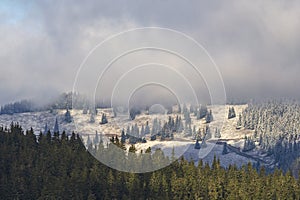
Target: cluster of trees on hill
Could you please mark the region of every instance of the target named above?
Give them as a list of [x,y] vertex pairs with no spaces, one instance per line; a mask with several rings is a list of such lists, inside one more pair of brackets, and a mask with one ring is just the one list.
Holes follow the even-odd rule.
[[206,123],[209,123],[214,120],[213,119],[212,111],[210,110],[208,110],[207,106],[203,105],[197,106],[192,105],[188,108],[184,103],[182,111],[184,115],[186,122],[186,123],[190,123],[190,114],[193,113],[197,120],[199,120],[205,118]]
[[[148,121],[140,126],[136,124],[129,126],[128,124],[127,129],[122,131],[121,135],[125,142],[128,138],[129,144],[135,144],[138,142],[142,142],[146,143],[145,136],[150,135],[151,142],[159,138],[161,141],[166,140],[170,140],[174,139],[174,134],[184,132],[184,136],[193,138],[192,139],[201,141],[205,139],[206,140],[212,138],[212,134],[210,130],[209,124],[208,123],[204,129],[198,128],[194,125],[192,129],[191,124],[191,119],[189,111],[185,111],[184,118],[184,124],[181,116],[177,115],[174,117],[168,116],[168,120],[163,122],[155,117],[152,123],[151,129]],[[216,129],[214,135],[217,139],[221,137],[220,130]],[[209,115],[209,112],[206,113]]]
[[[73,133],[69,138],[64,134],[51,136],[51,134],[41,135],[37,138],[31,129],[24,134],[19,124],[12,124],[9,130],[0,129],[0,199],[120,199],[250,199],[300,199],[300,180],[295,179],[288,171],[285,175],[279,170],[267,175],[263,167],[257,172],[250,164],[239,169],[233,165],[226,168],[221,167],[220,162],[215,158],[211,166],[200,161],[198,165],[183,159],[174,162],[167,167],[154,172],[137,174],[117,171],[102,164],[88,153],[78,136]],[[151,149],[148,149],[148,153],[136,154],[135,158],[138,164],[141,155],[149,155],[151,160],[155,158],[150,155]],[[161,152],[155,159],[163,159],[158,162],[166,161],[172,162],[172,158],[165,158]],[[135,149],[133,145],[131,151],[134,156]],[[114,139],[114,145],[118,145],[118,141]]]
[[247,138],[247,146],[253,148],[255,145],[255,141],[259,146],[262,149],[274,158],[276,165],[277,165],[286,171],[296,158],[297,159],[300,154],[300,145],[299,141],[300,133],[300,106],[297,102],[289,101],[267,101],[269,102],[257,103],[251,103],[243,112],[242,116],[240,116],[238,122],[238,126],[242,125],[244,128],[249,129],[255,131],[252,137]]
[[152,124],[152,128],[150,128],[148,120],[147,122],[140,127],[136,124],[131,126],[127,126],[126,133],[124,129],[122,132],[122,136],[124,135],[125,140],[128,139],[130,144],[134,144],[138,142],[146,142],[145,136],[149,135],[152,141],[157,139],[158,136],[162,140],[168,139],[172,139],[174,138],[174,134],[175,132],[179,133],[183,131],[183,126],[181,118],[177,116],[175,119],[170,116],[169,115],[168,121],[162,124],[161,120],[159,120],[156,118],[154,119]]
[[[167,109],[166,113],[161,113],[164,114],[173,114],[171,113],[178,114],[183,114],[185,121],[186,125],[191,124],[191,119],[190,115],[193,114],[197,117],[195,118],[198,120],[205,118],[207,124],[214,120],[213,119],[212,111],[210,110],[208,110],[207,106],[203,105],[198,106],[192,105],[191,104],[188,108],[185,103],[184,105],[183,103],[182,110],[180,105],[176,105],[178,106],[178,110],[174,111],[172,107],[171,106],[167,107]],[[133,120],[137,117],[136,116],[142,113],[142,108],[132,107],[129,112],[129,117],[132,121]],[[149,114],[149,109],[148,107],[145,109],[147,114]]]
[[235,112],[234,107],[230,107],[229,110],[228,115],[228,119],[231,119],[236,117],[236,113]]
[[26,100],[22,100],[17,102],[11,103],[1,106],[0,110],[0,114],[12,114],[17,113],[32,112],[37,110],[38,109],[34,106],[33,102]]
[[83,96],[79,94],[70,92],[66,93],[63,93],[53,100],[53,101],[49,102],[45,101],[44,104],[38,104],[34,102],[36,101],[30,100],[23,100],[11,103],[6,104],[1,106],[0,113],[1,114],[6,114],[23,113],[30,112],[45,111],[49,110],[52,111],[55,109],[72,109],[73,105],[76,108],[80,109],[84,109],[89,103],[87,99]]

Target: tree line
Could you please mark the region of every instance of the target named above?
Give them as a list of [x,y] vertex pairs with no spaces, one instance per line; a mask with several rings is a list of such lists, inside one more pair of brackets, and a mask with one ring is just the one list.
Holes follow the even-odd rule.
[[[277,169],[272,174],[267,174],[262,166],[258,171],[249,164],[241,168],[231,165],[227,168],[222,168],[220,162],[216,157],[210,165],[201,161],[197,164],[181,159],[175,161],[162,155],[161,159],[168,159],[171,164],[164,168],[154,172],[137,174],[121,172],[110,168],[100,163],[88,152],[78,136],[74,132],[68,137],[64,132],[60,134],[56,133],[52,135],[49,131],[46,135],[40,134],[37,138],[32,129],[24,132],[19,124],[12,123],[9,129],[0,128],[0,199],[300,199],[300,181],[294,178],[290,172],[284,173]],[[119,141],[114,138],[112,142],[115,146]],[[156,152],[150,153],[151,149],[147,149],[151,157]],[[135,152],[133,144],[131,152]],[[137,160],[141,154],[137,154]]]

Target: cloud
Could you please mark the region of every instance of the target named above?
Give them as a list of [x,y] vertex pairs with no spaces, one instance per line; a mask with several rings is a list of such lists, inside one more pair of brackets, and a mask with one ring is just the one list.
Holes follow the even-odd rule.
[[97,44],[112,34],[135,27],[156,26],[171,28],[181,31],[193,37],[207,49],[219,67],[225,83],[228,98],[239,98],[279,97],[286,96],[296,98],[300,98],[298,90],[300,69],[299,65],[300,57],[300,21],[300,2],[295,0],[287,1],[240,1],[236,0],[228,1],[191,1],[187,2],[179,1],[157,1],[91,1],[87,2],[77,1],[31,1],[23,2],[13,0],[13,4],[8,1],[1,2],[0,11],[0,51],[1,65],[0,104],[16,100],[21,98],[50,97],[56,93],[71,90],[78,67],[90,50]]

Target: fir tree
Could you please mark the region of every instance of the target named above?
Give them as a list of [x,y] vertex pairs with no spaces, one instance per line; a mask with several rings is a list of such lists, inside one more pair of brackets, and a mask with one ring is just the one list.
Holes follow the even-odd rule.
[[214,137],[217,138],[221,138],[220,130],[217,128],[215,129],[215,133]]
[[59,127],[57,118],[56,117],[55,122],[53,133],[56,134],[54,133],[59,133]]
[[230,107],[232,108],[229,108],[228,117],[228,119],[231,119],[236,117],[236,113],[235,112],[234,107]]
[[47,123],[45,125],[44,131],[44,135],[46,135],[49,130]]
[[91,113],[89,122],[91,123],[95,123],[95,115],[92,113]]
[[194,148],[196,149],[200,149],[200,145],[198,140],[197,138]]
[[150,129],[148,121],[146,123],[144,134],[146,135],[150,134]]
[[204,137],[201,144],[201,148],[206,148],[207,146],[206,142],[206,138]]
[[103,113],[102,115],[100,124],[104,124],[108,123],[107,116],[106,118],[106,114]]
[[69,112],[68,108],[65,114],[65,120],[67,123],[71,123],[72,121],[72,119],[70,111]]
[[228,153],[227,144],[228,143],[224,142],[223,147],[222,155],[224,155]]
[[201,119],[205,117],[207,115],[208,111],[207,107],[205,106],[201,106],[199,110],[198,109],[197,119]]
[[239,119],[238,117],[237,125],[236,129],[240,129],[242,126],[242,117],[240,113],[239,115]]
[[126,141],[126,137],[124,129],[122,129],[121,136],[121,143],[125,143]]
[[93,141],[96,146],[99,142],[99,136],[97,131],[96,131],[94,139],[94,141]]
[[213,121],[213,117],[211,109],[206,115],[205,119],[207,124],[208,123],[209,123]]

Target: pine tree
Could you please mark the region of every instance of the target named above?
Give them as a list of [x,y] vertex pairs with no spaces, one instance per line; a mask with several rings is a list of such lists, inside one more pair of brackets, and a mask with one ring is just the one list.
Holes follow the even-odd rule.
[[215,133],[214,137],[217,138],[221,138],[220,130],[217,128],[215,129]]
[[125,143],[126,141],[126,137],[124,129],[122,129],[121,138],[121,143]]
[[240,129],[242,126],[242,117],[240,113],[239,115],[239,119],[238,117],[237,125],[236,129]]
[[194,148],[196,149],[200,149],[200,145],[198,140],[197,138]]
[[196,136],[196,126],[194,124],[193,129],[192,133],[194,139]]
[[93,113],[91,113],[89,122],[91,123],[95,123],[95,117]]
[[108,123],[107,116],[106,118],[106,114],[103,113],[102,115],[100,124],[104,124]]
[[207,107],[205,106],[201,106],[199,110],[198,109],[197,119],[201,119],[205,117],[207,115],[208,111]]
[[59,133],[59,127],[57,117],[55,120],[54,130],[53,133],[56,134],[54,133]]
[[224,142],[223,147],[222,155],[224,155],[228,153],[227,144],[228,143]]
[[146,123],[144,134],[146,135],[150,134],[150,129],[148,121]]
[[212,136],[209,125],[206,125],[205,134],[205,138],[207,139],[211,139],[212,137]]
[[112,108],[113,113],[113,117],[116,118],[117,117],[117,113],[115,108]]
[[141,134],[141,137],[144,137],[145,133],[145,128],[143,124],[141,130],[140,136]]
[[67,123],[71,123],[72,121],[72,119],[70,111],[69,112],[68,108],[65,114],[65,120]]
[[44,134],[45,136],[48,132],[49,131],[47,123],[46,122],[44,130]]
[[94,141],[93,141],[96,146],[100,141],[99,140],[99,136],[97,130],[94,138]]
[[205,117],[206,123],[209,123],[213,121],[213,117],[211,109],[206,115],[206,119]]
[[184,130],[183,122],[182,121],[180,116],[179,118],[179,126],[177,131],[180,133]]
[[204,137],[201,144],[201,148],[206,148],[207,146],[206,142],[206,138]]
[[88,112],[86,105],[84,105],[83,110],[82,114],[83,112],[83,114],[87,114]]
[[188,111],[187,108],[186,104],[183,104],[183,108],[182,112],[185,113]]
[[134,153],[137,151],[134,145],[132,144],[129,149],[129,152]]
[[88,148],[92,143],[92,140],[91,140],[89,135],[88,134],[87,143],[86,144]]
[[236,113],[235,112],[234,107],[230,107],[232,108],[229,108],[228,117],[228,119],[231,119],[236,117]]
[[185,114],[184,115],[185,125],[187,125],[191,124],[191,120],[190,113],[191,112],[187,111],[183,113]]
[[128,140],[128,138],[131,134],[130,127],[128,124],[126,131],[126,137]]

